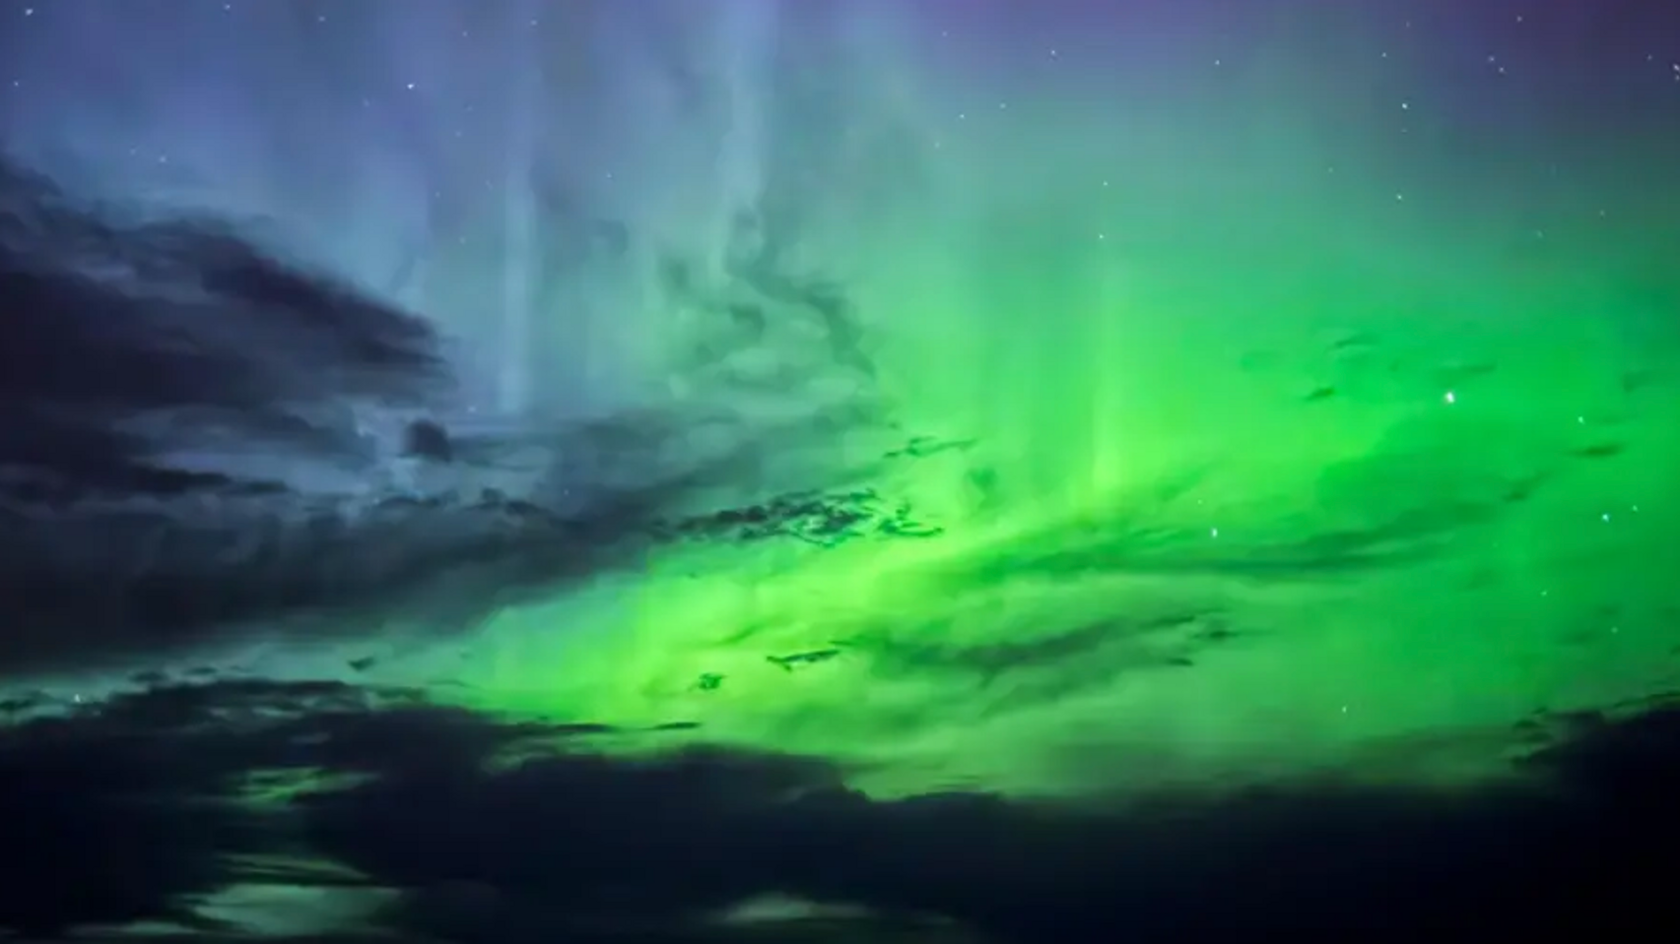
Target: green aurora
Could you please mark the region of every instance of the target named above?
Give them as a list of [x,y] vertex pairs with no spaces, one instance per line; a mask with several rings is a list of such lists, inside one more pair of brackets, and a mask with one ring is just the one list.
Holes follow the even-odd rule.
[[[366,4],[190,4],[78,19],[46,7],[7,49],[37,63],[0,117],[74,193],[160,196],[166,216],[191,205],[193,173],[219,213],[266,208],[376,307],[419,311],[458,385],[422,406],[327,392],[325,434],[372,440],[365,454],[267,440],[269,414],[210,383],[252,428],[230,481],[275,489],[133,499],[79,515],[48,508],[7,548],[14,631],[0,643],[0,843],[17,878],[0,898],[0,938],[119,940],[917,940],[1020,942],[1213,939],[1278,927],[1289,941],[1555,934],[1578,906],[1598,941],[1672,908],[1672,742],[1679,703],[1680,247],[1674,65],[1627,34],[1667,35],[1652,12],[1561,4],[1047,3],[850,0],[845,4],[653,3]],[[340,295],[307,281],[279,329],[281,378],[319,394],[314,327]],[[205,451],[189,402],[130,406],[185,469]],[[134,115],[106,71],[64,68],[108,47],[133,60]],[[112,373],[177,377],[151,359],[142,334],[113,341]],[[52,148],[81,135],[102,149],[86,178]],[[435,419],[436,454],[389,445]],[[267,354],[254,316],[227,346]],[[189,283],[227,252],[174,260]]]
[[[1632,126],[1615,148],[1571,141],[1564,186],[1518,137],[1485,153],[1455,152],[1443,94],[1371,102],[1378,43],[1312,46],[1315,12],[1263,40],[1240,67],[1138,60],[1101,91],[1064,56],[1031,77],[923,65],[896,48],[863,56],[852,92],[854,150],[832,161],[831,194],[812,193],[793,267],[822,272],[846,288],[892,432],[834,439],[804,461],[803,489],[864,494],[859,518],[747,543],[676,541],[540,602],[511,602],[482,624],[444,636],[398,624],[358,628],[356,643],[255,645],[217,657],[263,674],[425,687],[433,698],[515,716],[663,729],[611,746],[636,751],[699,741],[841,758],[863,788],[886,796],[960,786],[1037,794],[1231,782],[1324,768],[1380,779],[1493,775],[1530,729],[1579,709],[1635,704],[1675,688],[1672,483],[1680,479],[1670,226],[1660,148]],[[682,314],[654,306],[590,335],[604,366],[654,373],[683,356]],[[677,151],[638,155],[639,180],[670,180]],[[668,213],[671,231],[714,232],[705,209]],[[463,285],[493,284],[495,260],[482,272],[449,270]],[[670,183],[730,198],[725,180]],[[794,329],[780,349],[812,343]],[[1293,65],[1307,42],[1314,68]]]
[[[1433,778],[1496,774],[1527,725],[1576,710],[1634,702],[1672,689],[1676,668],[1665,538],[1679,521],[1665,498],[1680,461],[1662,433],[1680,420],[1670,380],[1622,334],[1614,294],[1514,267],[1418,280],[1401,264],[1386,274],[1311,246],[1273,247],[1262,264],[1202,279],[1192,254],[1153,261],[1048,241],[1041,255],[985,278],[908,292],[927,336],[951,339],[931,354],[902,339],[899,402],[907,427],[935,432],[864,466],[861,483],[892,522],[831,522],[830,534],[737,545],[676,545],[651,554],[634,574],[608,577],[547,604],[503,610],[461,650],[402,649],[383,666],[393,680],[447,680],[438,697],[520,715],[676,728],[627,749],[692,740],[838,757],[856,765],[860,787],[887,794],[963,786],[1040,793],[1247,780],[1328,766],[1358,777]],[[1253,249],[1209,235],[1197,251],[1206,267]]]

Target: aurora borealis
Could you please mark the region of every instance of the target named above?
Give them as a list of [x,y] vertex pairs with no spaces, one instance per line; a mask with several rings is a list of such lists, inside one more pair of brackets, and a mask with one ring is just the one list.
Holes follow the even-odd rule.
[[56,0],[0,3],[0,237],[8,334],[0,360],[1,607],[0,860],[31,879],[0,893],[0,937],[354,940],[378,933],[448,941],[982,940],[1194,939],[1244,928],[1329,941],[1554,926],[1559,914],[1656,907],[1672,854],[1680,611],[1668,549],[1680,518],[1676,165],[1680,157],[1680,29],[1656,4],[1157,2],[397,0]]

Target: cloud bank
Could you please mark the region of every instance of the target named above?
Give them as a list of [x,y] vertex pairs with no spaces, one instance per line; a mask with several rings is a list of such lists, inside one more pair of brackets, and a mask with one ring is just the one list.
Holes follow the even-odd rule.
[[[1670,799],[1680,784],[1680,713],[1657,705],[1633,717],[1534,718],[1531,749],[1507,782],[1472,790],[1390,789],[1341,783],[1333,773],[1243,790],[1056,803],[961,792],[877,801],[846,788],[847,771],[821,759],[711,750],[659,751],[660,730],[626,730],[595,722],[516,724],[428,706],[411,693],[227,678],[153,680],[107,702],[8,726],[0,735],[0,855],[10,877],[0,889],[0,929],[49,937],[147,924],[193,940],[231,940],[307,926],[309,940],[357,940],[374,932],[453,941],[850,941],[1100,941],[1122,934],[1148,939],[1209,939],[1238,933],[1323,941],[1537,933],[1561,926],[1616,938],[1618,928],[1667,926],[1667,892],[1680,833]],[[264,911],[263,888],[278,884],[315,893]],[[632,755],[602,755],[605,742],[641,744]]]

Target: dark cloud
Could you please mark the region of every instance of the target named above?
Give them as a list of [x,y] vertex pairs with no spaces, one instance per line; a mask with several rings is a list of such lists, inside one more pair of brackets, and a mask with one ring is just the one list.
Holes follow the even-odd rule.
[[[0,664],[11,673],[187,646],[250,626],[302,620],[314,629],[350,626],[371,611],[421,613],[434,626],[466,625],[499,597],[553,585],[631,559],[656,542],[783,539],[828,544],[860,535],[913,536],[928,533],[907,507],[870,491],[808,492],[765,481],[755,497],[739,483],[763,476],[767,454],[791,455],[801,440],[855,425],[866,408],[845,404],[777,425],[751,422],[726,402],[679,414],[651,410],[544,427],[453,429],[436,417],[458,408],[447,346],[428,322],[375,300],[328,276],[283,262],[221,220],[176,218],[83,201],[14,164],[0,162],[0,291],[5,341],[0,350],[0,607],[29,615],[25,628],[0,639]],[[840,295],[783,278],[765,291],[798,300],[803,292],[835,337],[837,360],[861,358]],[[746,503],[696,503],[694,495],[724,483]],[[702,434],[721,444],[708,450],[689,447]],[[521,461],[517,483],[502,486]]]
[[[275,517],[291,490],[276,456],[354,457],[366,447],[346,404],[422,407],[448,390],[449,371],[432,328],[418,318],[372,301],[330,278],[289,265],[212,219],[162,219],[78,200],[41,176],[0,161],[0,530],[0,593],[9,612],[31,614],[26,631],[7,634],[7,669],[25,668],[38,644],[72,624],[99,636],[111,622],[155,623],[166,609],[177,632],[189,631],[202,609],[221,617],[239,610],[185,591],[213,560],[225,560],[228,548],[206,523],[232,519],[234,533],[248,534],[255,523],[240,507]],[[251,442],[268,459],[215,469],[190,459],[214,440]]]
[[73,496],[94,489],[166,493],[209,483],[161,466],[154,454],[171,444],[151,441],[141,432],[118,432],[140,420],[184,415],[203,425],[229,424],[243,433],[305,437],[318,444],[353,441],[354,430],[312,424],[309,410],[360,396],[421,404],[449,379],[434,332],[425,321],[366,299],[333,279],[285,264],[212,219],[123,220],[117,211],[84,205],[47,180],[7,162],[0,163],[0,275],[7,342],[0,363],[0,402],[4,402],[0,462],[8,477]]
[[[844,770],[819,760],[708,749],[658,750],[658,731],[628,732],[601,725],[512,724],[465,712],[428,707],[409,692],[231,680],[159,686],[6,728],[0,739],[0,851],[9,880],[0,887],[0,928],[44,936],[144,919],[183,922],[199,941],[233,933],[193,914],[195,901],[241,882],[280,881],[326,889],[361,885],[399,893],[346,935],[382,930],[455,941],[607,941],[836,940],[994,941],[1201,940],[1238,934],[1289,940],[1436,940],[1570,928],[1614,940],[1635,928],[1674,929],[1666,890],[1680,854],[1680,823],[1671,801],[1680,785],[1680,711],[1660,705],[1618,720],[1596,715],[1557,720],[1552,738],[1501,784],[1456,790],[1359,786],[1333,777],[1198,794],[1057,803],[955,793],[876,801],[848,789]],[[640,739],[638,751],[601,753],[601,737]]]

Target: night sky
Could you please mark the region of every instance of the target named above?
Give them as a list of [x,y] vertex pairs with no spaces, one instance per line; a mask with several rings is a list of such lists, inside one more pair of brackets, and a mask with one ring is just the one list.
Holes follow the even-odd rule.
[[1655,2],[1072,0],[0,0],[0,941],[957,942],[1466,940],[1501,935],[1672,939],[1680,851],[1680,612],[1671,553],[1680,518],[1680,11]]

